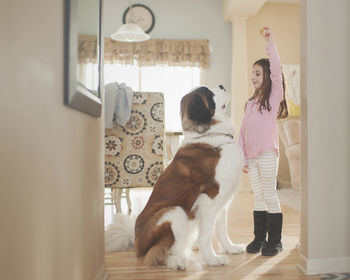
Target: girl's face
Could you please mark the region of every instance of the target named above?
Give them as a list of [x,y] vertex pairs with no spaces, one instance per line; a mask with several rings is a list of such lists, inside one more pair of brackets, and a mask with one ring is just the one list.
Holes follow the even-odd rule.
[[253,85],[254,88],[257,89],[261,88],[261,87],[263,83],[263,69],[261,65],[255,64],[253,67],[252,76],[251,78]]

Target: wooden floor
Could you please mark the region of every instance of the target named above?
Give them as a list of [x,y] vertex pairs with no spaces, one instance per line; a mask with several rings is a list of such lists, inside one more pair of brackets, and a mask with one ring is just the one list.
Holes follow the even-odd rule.
[[[306,276],[297,268],[297,264],[300,262],[298,245],[299,241],[300,227],[300,213],[297,211],[282,205],[282,210],[284,214],[284,221],[282,239],[284,251],[278,255],[273,257],[265,257],[259,254],[251,254],[245,253],[237,255],[230,255],[230,261],[229,265],[216,267],[210,266],[184,271],[174,271],[164,267],[150,267],[143,265],[143,260],[136,257],[135,251],[129,251],[110,253],[106,255],[106,263],[109,274],[109,280],[121,280],[125,279],[150,280],[175,279],[192,280],[200,279],[241,280],[252,280],[256,279],[267,280],[297,280],[306,279],[315,280],[321,278],[318,276]],[[251,192],[238,192],[230,208],[228,215],[228,229],[229,235],[234,243],[249,243],[253,237],[253,221],[252,217],[253,205],[253,196]],[[216,244],[214,239],[214,246],[217,248]]]

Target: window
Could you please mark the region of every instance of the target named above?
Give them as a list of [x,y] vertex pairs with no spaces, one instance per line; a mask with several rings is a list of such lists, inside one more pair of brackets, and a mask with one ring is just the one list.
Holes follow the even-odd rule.
[[105,64],[104,74],[105,76],[105,84],[113,82],[124,83],[134,91],[153,92],[163,92],[165,100],[165,129],[168,131],[181,131],[180,108],[180,104],[181,98],[193,88],[200,85],[200,67],[160,66],[140,67],[136,65],[109,64]]
[[98,64],[88,63],[84,64],[78,64],[77,71],[77,77],[79,77],[80,82],[88,88],[88,89],[97,91],[97,88],[99,83],[98,78],[99,80],[98,69]]

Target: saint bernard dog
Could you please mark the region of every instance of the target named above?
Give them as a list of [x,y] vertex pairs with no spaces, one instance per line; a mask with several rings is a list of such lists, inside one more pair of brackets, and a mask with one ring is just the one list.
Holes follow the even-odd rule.
[[206,87],[200,87],[193,90],[181,99],[181,114],[184,139],[178,151],[172,161],[159,178],[145,207],[136,219],[135,230],[135,248],[138,257],[144,257],[145,263],[149,265],[166,265],[170,268],[181,270],[186,269],[189,256],[195,243],[199,246],[199,251],[208,265],[222,265],[227,264],[229,260],[228,256],[216,254],[212,245],[212,237],[215,229],[218,239],[227,253],[234,254],[243,252],[245,248],[243,244],[233,244],[227,234],[227,209],[237,189],[244,163],[243,154],[234,136],[235,131],[229,119],[223,115],[229,99],[229,94],[222,85],[211,90]]

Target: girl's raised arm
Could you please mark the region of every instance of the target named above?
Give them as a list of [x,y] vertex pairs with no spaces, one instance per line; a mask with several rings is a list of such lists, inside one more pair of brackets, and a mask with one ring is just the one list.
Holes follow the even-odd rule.
[[[273,40],[272,35],[270,28],[266,27],[265,27],[259,31],[268,43],[266,47],[268,53],[270,64],[270,69],[271,73],[270,76],[272,84],[271,87],[271,94],[270,98],[271,98],[275,99],[278,104],[283,100],[283,93],[282,76],[282,72],[280,60],[277,48]],[[270,99],[270,103],[273,103],[273,100]]]

